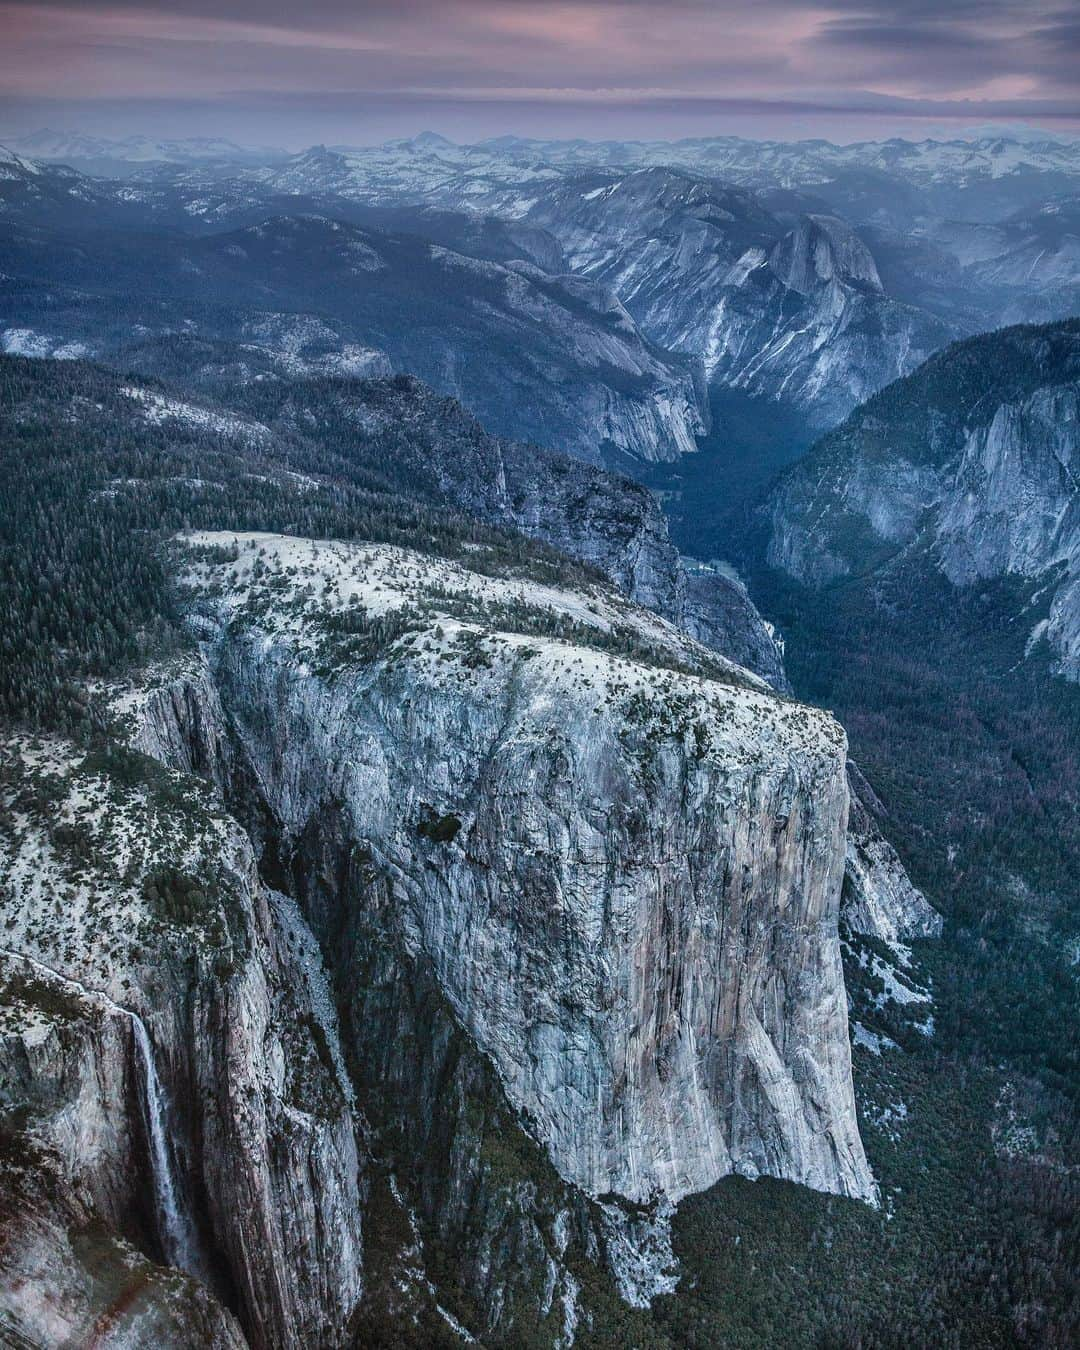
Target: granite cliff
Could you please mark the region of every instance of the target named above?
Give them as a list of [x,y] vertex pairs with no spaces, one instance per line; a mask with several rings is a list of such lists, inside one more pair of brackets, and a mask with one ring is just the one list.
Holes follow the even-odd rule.
[[[844,1197],[877,1199],[856,1123],[840,935],[845,876],[875,842],[871,826],[850,835],[845,735],[829,715],[803,706],[677,625],[682,569],[639,487],[575,463],[486,438],[451,404],[433,442],[430,397],[407,382],[253,394],[231,409],[77,365],[8,361],[5,469],[23,545],[48,546],[71,613],[13,575],[11,634],[39,631],[34,645],[11,645],[5,700],[55,724],[35,731],[13,717],[5,734],[0,879],[4,917],[0,1199],[8,1219],[0,1263],[4,1333],[31,1347],[107,1334],[115,1344],[364,1345],[390,1333],[410,1344],[571,1344],[580,1326],[620,1299],[639,1306],[678,1286],[669,1222],[679,1200],[729,1174],[777,1176]],[[859,872],[860,895],[889,911],[898,864],[882,852]],[[94,674],[122,623],[138,636],[122,673]],[[487,522],[466,512],[491,482]],[[545,536],[584,563],[510,528]]]
[[[1076,468],[1080,445],[1080,334],[1075,320],[1007,329],[954,345],[868,402],[789,473],[772,497],[769,562],[800,580],[818,587],[905,567],[947,577],[959,603],[970,601],[988,581],[1015,585],[1016,620],[1029,622],[1029,654],[1045,643],[1055,670],[1073,680],[1080,676],[1080,528]],[[921,601],[916,589],[908,602],[916,609]]]

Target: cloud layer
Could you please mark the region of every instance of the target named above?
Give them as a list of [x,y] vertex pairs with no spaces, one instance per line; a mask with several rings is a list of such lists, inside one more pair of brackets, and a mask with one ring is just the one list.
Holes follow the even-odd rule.
[[679,121],[681,130],[702,129],[722,116],[860,120],[871,135],[881,118],[1021,116],[1080,125],[1080,15],[1068,0],[682,0],[306,0],[56,0],[0,0],[0,108],[5,114],[48,107],[60,88],[72,108],[205,108],[238,120],[289,115],[330,134],[362,115],[380,123],[379,130],[450,117],[491,131],[550,128],[563,134],[580,120],[583,134],[601,134],[616,113],[637,132]]

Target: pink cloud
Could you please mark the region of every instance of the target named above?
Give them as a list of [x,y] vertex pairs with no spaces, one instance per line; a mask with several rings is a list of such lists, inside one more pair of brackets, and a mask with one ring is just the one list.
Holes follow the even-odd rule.
[[310,0],[303,8],[275,0],[110,0],[77,4],[0,0],[0,98],[52,97],[113,98],[237,99],[249,94],[380,96],[561,104],[700,102],[733,98],[803,104],[865,95],[941,100],[1022,98],[1078,102],[1076,67],[1064,45],[1049,37],[1053,0],[960,0],[935,7],[920,0],[664,0],[569,0],[548,4],[517,0],[350,0]]

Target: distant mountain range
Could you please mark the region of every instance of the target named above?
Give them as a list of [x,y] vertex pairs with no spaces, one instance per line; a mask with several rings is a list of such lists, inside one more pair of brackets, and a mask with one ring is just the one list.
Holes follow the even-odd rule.
[[[727,136],[690,138],[675,141],[563,140],[502,136],[471,144],[458,144],[431,131],[376,146],[337,145],[312,149],[344,158],[357,176],[375,182],[388,168],[407,178],[409,165],[424,159],[440,160],[446,172],[444,187],[451,185],[453,169],[480,175],[497,165],[544,166],[564,172],[585,167],[680,167],[743,186],[807,188],[829,184],[854,171],[896,177],[923,188],[971,188],[982,182],[1016,181],[1030,174],[1080,175],[1080,139],[1009,128],[985,128],[970,138],[912,141],[896,138],[839,145],[819,138],[788,142]],[[312,150],[294,156],[277,147],[244,147],[221,137],[159,139],[137,134],[116,138],[44,129],[31,134],[4,137],[4,143],[24,156],[80,166],[76,161],[111,161],[138,165],[226,163],[241,164],[302,163]]]
[[[125,337],[187,326],[204,337],[247,340],[245,325],[288,312],[312,316],[337,337],[317,353],[324,366],[374,347],[463,401],[495,429],[596,459],[599,445],[624,466],[684,456],[710,424],[704,389],[710,387],[713,422],[737,458],[744,451],[740,417],[771,428],[769,435],[806,444],[891,380],[905,375],[948,341],[1008,322],[1056,320],[1080,308],[1080,141],[989,133],[969,141],[755,142],[725,137],[673,142],[536,141],[505,137],[470,146],[430,133],[369,148],[313,147],[298,154],[244,149],[220,139],[154,141],[140,135],[118,140],[42,132],[20,140],[0,163],[0,222],[78,233],[103,227],[138,233],[140,264],[156,277],[178,265],[176,240],[148,236],[213,234],[232,250],[224,294],[236,297],[246,316],[215,327],[204,314],[136,315]],[[1,316],[21,350],[80,348],[106,355],[110,347],[60,303],[45,328],[35,299],[16,282],[50,274],[44,238],[31,246],[24,235],[3,249],[10,266]],[[260,273],[281,251],[223,239],[230,231],[270,228],[298,215],[322,219],[301,232],[319,251],[319,270],[301,294],[294,282],[311,268],[304,246],[291,242],[271,277]],[[405,309],[362,298],[370,284],[381,294],[394,267],[359,286],[342,250],[353,247],[415,261],[397,275],[412,294]],[[505,340],[489,353],[481,292],[495,284]],[[447,308],[451,264],[470,299]],[[70,164],[107,162],[125,169],[82,174]],[[486,337],[465,359],[470,330]],[[77,247],[100,260],[102,241]],[[176,294],[200,293],[194,280]],[[501,363],[514,350],[514,371]]]
[[608,287],[580,276],[552,276],[528,261],[494,262],[469,256],[411,235],[376,233],[320,215],[276,216],[238,229],[194,238],[171,235],[49,235],[34,227],[12,227],[0,234],[0,268],[4,273],[0,350],[29,355],[95,356],[126,368],[162,375],[179,370],[202,383],[304,374],[380,374],[392,369],[414,373],[463,400],[495,430],[568,451],[591,462],[668,460],[690,452],[708,424],[700,381],[691,359],[664,351],[647,340]]
[[161,139],[135,134],[116,139],[78,132],[42,129],[30,134],[8,138],[6,144],[28,158],[63,163],[86,172],[123,172],[125,167],[162,163],[181,164],[212,162],[239,164],[254,164],[287,157],[287,151],[270,148],[245,148],[228,139],[213,137]]

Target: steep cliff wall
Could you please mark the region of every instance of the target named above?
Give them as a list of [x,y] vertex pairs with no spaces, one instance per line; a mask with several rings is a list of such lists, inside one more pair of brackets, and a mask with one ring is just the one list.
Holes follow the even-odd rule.
[[1044,636],[1056,653],[1060,671],[1072,679],[1080,679],[1080,382],[1043,387],[1022,401],[999,404],[989,421],[970,430],[937,509],[935,550],[943,572],[958,584],[1011,574],[1029,579],[1052,578],[1053,595],[1047,620],[1032,637]]
[[72,1336],[142,1317],[150,1327],[202,1308],[191,1324],[191,1344],[240,1344],[237,1322],[179,1273],[167,1278],[135,1253],[108,1257],[119,1273],[85,1280],[77,1297],[57,1274],[53,1307],[46,1284],[37,1309],[16,1298],[27,1242],[39,1249],[46,1268],[63,1269],[73,1242],[93,1270],[91,1240],[71,1237],[97,1223],[104,1249],[123,1236],[204,1284],[235,1310],[252,1346],[337,1345],[361,1292],[360,1173],[347,1078],[330,1050],[336,1036],[314,945],[303,948],[286,905],[262,887],[244,834],[222,815],[204,786],[175,778],[139,755],[117,749],[94,758],[58,741],[5,745],[5,825],[1,857],[5,920],[3,967],[7,992],[1,1053],[5,1132],[15,1132],[8,1155],[42,1154],[62,1181],[22,1203],[18,1169],[4,1169],[2,1180],[18,1219],[0,1258],[3,1303],[31,1343],[55,1344],[43,1330],[69,1319]]
[[[355,847],[369,850],[388,888],[383,924],[413,958],[429,965],[452,1011],[496,1069],[507,1096],[564,1177],[590,1195],[680,1196],[734,1170],[773,1173],[846,1194],[873,1194],[852,1113],[845,1009],[835,933],[847,806],[842,733],[826,717],[786,701],[608,591],[582,597],[488,578],[399,551],[242,536],[236,562],[197,567],[192,576],[211,596],[204,620],[213,675],[253,775],[286,840],[295,843],[335,803]],[[650,652],[650,665],[589,646]],[[551,629],[575,624],[572,643]],[[195,542],[230,547],[232,536]]]
[[1055,668],[1070,679],[1080,678],[1080,495],[1076,470],[1080,459],[1080,340],[1075,320],[1059,324],[1009,329],[954,346],[869,402],[791,471],[772,498],[769,562],[814,586],[906,562],[942,573],[956,586],[958,601],[979,582],[1005,578],[1044,583],[1043,594],[1031,598],[1046,612],[1031,624],[1030,649],[1044,639],[1053,651]]
[[487,493],[487,506],[472,508],[488,519],[502,520],[531,535],[544,539],[570,556],[591,563],[637,603],[653,610],[705,645],[767,679],[775,688],[787,688],[780,647],[740,583],[717,570],[689,567],[679,555],[656,497],[648,489],[619,475],[563,462],[555,456],[541,457],[516,444],[501,443],[501,470],[492,477],[505,490],[500,494]]
[[[78,368],[41,380],[17,361],[7,428],[20,471],[31,445],[50,449],[19,488],[24,535],[41,543],[64,532],[64,589],[91,611],[52,608],[53,646],[16,647],[21,710],[47,711],[69,736],[7,735],[0,778],[0,852],[6,1013],[0,1025],[0,1198],[15,1238],[0,1250],[0,1307],[30,1345],[88,1335],[104,1316],[113,1336],[189,1334],[211,1345],[443,1344],[473,1337],[495,1344],[569,1345],[578,1326],[677,1287],[669,1224],[676,1199],[731,1172],[778,1174],[843,1196],[874,1196],[854,1117],[837,924],[844,870],[876,848],[858,883],[879,907],[897,872],[872,829],[844,856],[849,797],[840,728],[726,659],[730,632],[769,637],[738,584],[729,615],[675,556],[653,498],[627,479],[485,436],[461,411],[406,381],[253,390],[234,412]],[[174,654],[115,683],[80,680],[73,653],[95,662],[117,627],[140,651],[147,638]],[[296,522],[305,538],[219,533],[156,547],[144,527],[191,520]],[[47,1289],[35,1312],[19,1294],[29,1252],[40,1254]],[[593,566],[585,567],[478,517],[541,535]],[[414,548],[354,542],[362,527]],[[117,427],[136,450],[131,462],[114,458]],[[30,563],[16,599],[36,596]],[[636,599],[599,580],[603,569]]]
[[868,936],[893,947],[915,937],[938,937],[941,931],[942,919],[911,881],[895,850],[878,827],[867,803],[875,803],[884,813],[871,788],[852,760],[848,762],[850,797],[845,876],[841,908],[843,923],[849,931]]
[[[75,1328],[112,1316],[115,1283],[86,1280],[81,1305],[62,1280],[72,1213],[98,1226],[141,1292],[115,1314],[124,1326],[170,1326],[179,1317],[208,1345],[319,1345],[347,1344],[390,1324],[406,1335],[571,1343],[583,1312],[582,1271],[602,1265],[632,1303],[676,1286],[666,1231],[672,1202],[730,1172],[775,1174],[850,1196],[875,1195],[856,1127],[837,927],[848,803],[841,730],[602,585],[568,593],[391,548],[230,534],[192,540],[186,592],[202,653],[111,699],[133,749],[82,760],[65,745],[11,747],[17,826],[3,841],[8,980],[20,990],[3,1048],[7,1104],[24,1153],[43,1150],[63,1182],[31,1208],[8,1171],[3,1190],[27,1242],[41,1249]],[[46,1344],[41,1325],[5,1293],[21,1336]],[[249,838],[262,850],[262,870],[297,899],[272,891],[256,874]],[[12,1246],[0,1266],[12,1290],[23,1267]],[[188,1271],[167,1276],[136,1249]]]

